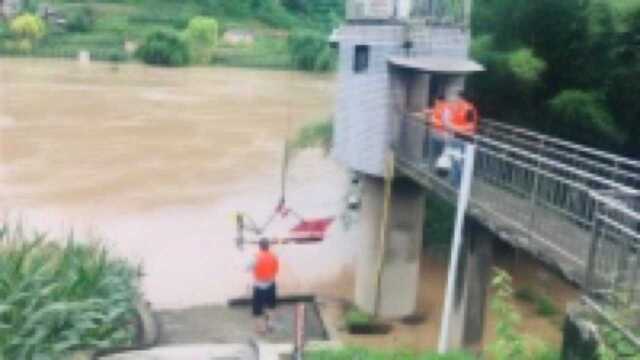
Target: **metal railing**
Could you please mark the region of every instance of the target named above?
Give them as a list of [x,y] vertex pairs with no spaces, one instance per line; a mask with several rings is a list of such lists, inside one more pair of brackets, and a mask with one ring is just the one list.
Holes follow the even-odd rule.
[[436,163],[446,147],[466,142],[474,142],[477,148],[471,196],[470,212],[493,226],[497,232],[517,234],[511,240],[523,243],[538,256],[558,267],[571,279],[585,286],[594,303],[611,308],[636,309],[636,316],[627,317],[633,324],[624,325],[640,332],[640,191],[640,163],[632,160],[526,130],[483,119],[478,133],[465,139],[443,140],[451,136],[427,124],[423,115],[416,114],[403,117],[396,128],[393,147],[401,170],[439,186],[436,190],[450,198],[456,191],[454,176],[450,174],[444,178],[438,174]]
[[424,21],[428,24],[435,25],[464,25],[467,20],[471,2],[468,0],[386,0],[382,1],[362,0],[348,0],[346,4],[346,16],[348,20],[365,20],[369,19],[384,20],[390,19],[405,20],[410,19],[418,21]]
[[636,346],[640,347],[640,191],[628,191],[614,190],[603,192],[593,192],[597,208],[588,263],[586,288],[588,300],[587,304],[597,310],[603,318],[623,332]]
[[[521,129],[484,120],[479,133],[469,140],[477,143],[477,150],[472,197],[472,201],[477,207],[528,236],[530,242],[536,242],[546,250],[552,251],[565,259],[555,260],[563,264],[571,261],[576,281],[583,281],[593,227],[596,201],[590,192],[615,189],[629,191],[637,187],[637,173],[631,170],[638,164],[634,161]],[[426,124],[423,115],[404,116],[397,132],[395,147],[399,159],[433,179],[441,179],[435,174],[434,163],[441,150],[442,135]]]
[[606,177],[631,188],[640,188],[640,162],[613,154],[541,134],[536,132],[486,119],[482,121],[481,134],[487,137],[513,144],[525,150],[537,152],[542,155],[602,177]]

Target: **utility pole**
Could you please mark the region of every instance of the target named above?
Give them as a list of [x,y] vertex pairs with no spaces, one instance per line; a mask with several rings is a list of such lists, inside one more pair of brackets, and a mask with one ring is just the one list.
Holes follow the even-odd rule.
[[439,338],[438,351],[441,355],[451,350],[450,337],[452,331],[451,326],[453,315],[453,305],[455,294],[455,285],[459,276],[458,272],[462,246],[463,242],[463,232],[465,215],[469,200],[472,181],[475,158],[475,144],[466,144],[463,159],[464,165],[461,183],[458,195],[457,208],[452,245],[452,249],[450,257],[447,283],[441,329]]

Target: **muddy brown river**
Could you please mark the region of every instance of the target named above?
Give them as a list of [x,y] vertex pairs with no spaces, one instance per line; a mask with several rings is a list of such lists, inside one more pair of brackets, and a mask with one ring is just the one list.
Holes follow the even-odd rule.
[[297,73],[213,68],[166,69],[134,65],[119,66],[117,71],[107,64],[82,65],[73,61],[25,60],[0,59],[0,165],[2,169],[2,202],[14,206],[39,206],[44,205],[84,207],[90,204],[106,209],[125,211],[189,204],[206,204],[228,193],[227,186],[277,164],[282,140],[303,122],[330,116],[332,105],[332,82],[330,78]]
[[[146,274],[142,282],[146,294],[157,307],[179,307],[222,301],[246,293],[249,279],[243,267],[251,251],[238,252],[233,243],[234,231],[232,216],[235,211],[246,211],[259,220],[267,217],[279,195],[279,177],[282,147],[285,138],[306,122],[331,116],[334,84],[332,77],[291,72],[202,67],[176,69],[156,68],[133,64],[114,67],[103,63],[81,64],[74,61],[0,59],[0,206],[6,219],[21,217],[32,226],[60,235],[72,227],[81,238],[99,238],[116,253],[141,264]],[[292,162],[288,180],[290,204],[307,216],[334,216],[341,211],[345,187],[348,182],[345,172],[318,150],[301,153]],[[283,287],[301,291],[342,271],[351,260],[351,246],[340,240],[341,227],[336,226],[326,243],[312,248],[279,248],[284,264]]]

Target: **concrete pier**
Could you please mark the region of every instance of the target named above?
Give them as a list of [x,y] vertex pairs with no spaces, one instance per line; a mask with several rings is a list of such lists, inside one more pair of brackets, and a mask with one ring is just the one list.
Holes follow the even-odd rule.
[[[400,318],[415,313],[418,290],[419,264],[422,242],[424,203],[424,192],[421,187],[405,179],[395,179],[392,187],[389,203],[387,226],[383,228],[384,196],[384,180],[376,177],[363,177],[362,214],[358,237],[360,245],[357,262],[355,298],[356,304],[360,309],[387,319]],[[386,236],[384,249],[382,245],[381,233]],[[380,273],[381,259],[382,265]]]

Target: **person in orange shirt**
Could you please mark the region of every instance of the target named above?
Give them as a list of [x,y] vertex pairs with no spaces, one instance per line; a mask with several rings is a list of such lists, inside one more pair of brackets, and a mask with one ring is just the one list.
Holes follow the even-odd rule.
[[270,322],[273,317],[273,312],[276,306],[276,279],[279,269],[279,261],[276,255],[270,251],[270,241],[264,238],[259,241],[259,250],[254,259],[250,267],[254,277],[252,305],[252,312],[257,321],[256,328],[257,332],[261,333],[265,333],[272,329]]

